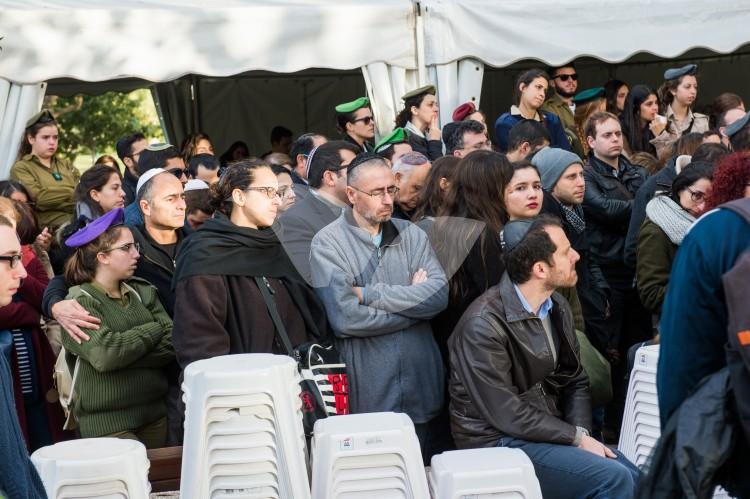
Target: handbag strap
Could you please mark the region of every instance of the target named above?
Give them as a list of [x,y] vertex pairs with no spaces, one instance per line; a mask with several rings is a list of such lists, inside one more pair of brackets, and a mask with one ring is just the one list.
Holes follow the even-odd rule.
[[270,315],[275,326],[275,330],[289,356],[293,358],[296,358],[293,347],[282,321],[279,315],[273,295],[275,292],[266,277],[261,277],[255,276],[254,279],[260,291]]
[[71,388],[69,394],[66,404],[69,407],[73,399],[75,392],[75,386],[78,375],[80,362],[80,357],[76,356],[76,359],[72,376],[71,384]]

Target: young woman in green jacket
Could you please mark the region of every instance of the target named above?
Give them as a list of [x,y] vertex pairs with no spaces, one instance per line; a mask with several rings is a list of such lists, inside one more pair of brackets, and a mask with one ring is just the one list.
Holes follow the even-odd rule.
[[64,268],[66,279],[72,286],[67,299],[75,299],[94,316],[102,320],[99,329],[85,331],[91,339],[79,344],[68,335],[64,335],[63,344],[67,352],[67,360],[74,378],[73,414],[78,420],[81,437],[101,437],[106,436],[141,440],[148,448],[163,447],[166,440],[166,410],[167,378],[162,369],[175,358],[171,339],[172,322],[159,301],[155,288],[146,281],[132,277],[139,257],[139,249],[130,230],[123,225],[124,215],[122,208],[116,208],[69,237],[65,244],[76,249]]

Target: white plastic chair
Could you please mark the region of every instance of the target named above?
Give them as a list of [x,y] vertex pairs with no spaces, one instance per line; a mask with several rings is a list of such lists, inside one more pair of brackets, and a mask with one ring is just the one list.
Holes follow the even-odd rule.
[[429,476],[429,484],[433,499],[457,499],[467,497],[479,499],[483,498],[504,499],[542,499],[540,485],[534,471],[533,464],[522,450],[497,447],[493,448],[470,449],[445,452],[432,458]]
[[310,495],[302,420],[299,378],[296,363],[288,356],[264,354],[245,354],[218,357],[194,362],[185,369],[182,389],[186,412],[182,467],[181,494],[182,499],[255,498],[308,499]]
[[134,440],[111,438],[89,438],[62,442],[39,449],[32,454],[31,458],[44,484],[48,497],[57,499],[90,497],[118,499],[148,499],[150,491],[148,476],[149,464],[145,447],[142,443]]
[[312,499],[354,499],[403,497],[413,499],[429,498],[429,493],[418,440],[412,422],[407,415],[394,413],[370,413],[339,416],[318,420],[315,425],[312,446]]

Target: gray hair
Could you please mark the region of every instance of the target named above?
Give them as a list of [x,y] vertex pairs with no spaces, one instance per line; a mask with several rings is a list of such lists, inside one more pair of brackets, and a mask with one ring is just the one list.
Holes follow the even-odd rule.
[[347,169],[347,185],[350,186],[357,181],[363,170],[374,167],[381,167],[390,169],[390,167],[384,158],[368,154],[367,158],[360,162],[358,162],[356,158],[352,161]]
[[425,164],[429,164],[429,159],[421,153],[417,152],[409,152],[393,163],[392,169],[394,173],[400,173],[403,178],[408,178],[412,172],[415,166],[419,166]]
[[169,172],[165,171],[155,175],[146,182],[141,188],[138,192],[136,196],[136,203],[140,210],[140,200],[146,200],[150,205],[153,201],[153,194],[154,180],[158,177],[165,174],[173,175]]

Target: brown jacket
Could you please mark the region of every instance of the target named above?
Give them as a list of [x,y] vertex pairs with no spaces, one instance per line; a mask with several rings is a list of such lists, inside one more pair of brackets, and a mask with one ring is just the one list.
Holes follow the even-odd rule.
[[578,426],[591,430],[591,404],[588,379],[581,365],[579,348],[569,306],[556,292],[552,296],[553,306],[549,314],[555,331],[558,360],[556,367],[541,320],[524,309],[506,272],[499,284],[490,288],[467,309],[448,342],[452,369],[449,382],[451,427],[454,439],[458,448],[494,447],[504,435],[531,441],[569,445],[575,441]]

